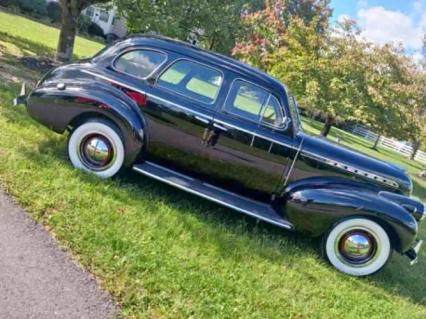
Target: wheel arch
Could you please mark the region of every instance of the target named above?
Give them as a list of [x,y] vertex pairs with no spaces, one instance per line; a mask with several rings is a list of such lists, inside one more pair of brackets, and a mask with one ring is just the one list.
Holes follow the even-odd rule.
[[125,146],[126,156],[125,165],[130,166],[141,155],[145,142],[145,135],[146,123],[142,113],[134,101],[133,101],[122,92],[116,88],[100,83],[90,83],[77,85],[71,84],[66,85],[66,89],[62,90],[58,89],[57,86],[41,87],[32,92],[27,103],[28,111],[33,118],[54,131],[58,133],[62,133],[67,129],[71,129],[92,118],[102,118],[115,124],[119,129],[122,135]]
[[295,226],[296,230],[308,233],[314,236],[320,236],[326,232],[331,226],[342,220],[347,218],[360,217],[369,219],[378,223],[385,229],[391,239],[391,242],[396,251],[403,253],[409,249],[416,238],[418,229],[417,224],[413,216],[400,206],[379,196],[373,192],[356,188],[299,188],[287,194],[286,209],[287,217]]

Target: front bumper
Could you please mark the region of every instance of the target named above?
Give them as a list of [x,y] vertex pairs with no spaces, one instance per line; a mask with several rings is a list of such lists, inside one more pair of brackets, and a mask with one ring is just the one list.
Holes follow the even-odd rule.
[[409,249],[405,254],[410,260],[410,265],[413,265],[418,262],[418,255],[423,243],[423,240],[417,240],[412,248]]

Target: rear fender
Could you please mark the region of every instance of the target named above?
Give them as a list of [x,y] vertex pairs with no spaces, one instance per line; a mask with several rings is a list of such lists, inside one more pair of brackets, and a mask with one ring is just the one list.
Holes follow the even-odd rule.
[[348,217],[361,216],[374,220],[383,225],[388,230],[395,249],[401,253],[405,253],[416,239],[418,228],[415,218],[401,206],[387,199],[368,189],[364,189],[359,185],[354,184],[351,188],[351,181],[342,183],[340,186],[335,182],[333,183],[325,183],[319,187],[317,183],[312,183],[306,182],[304,186],[293,187],[289,187],[287,195],[286,211],[288,220],[295,225],[295,229],[316,236],[322,235],[325,232],[334,224],[340,220]]
[[146,124],[142,113],[137,105],[125,94],[115,87],[99,82],[69,83],[62,82],[60,85],[54,83],[36,88],[30,95],[27,101],[27,106],[28,112],[34,119],[58,133],[63,133],[66,129],[79,124],[87,118],[100,117],[108,119],[118,126],[122,135],[126,152],[126,158],[125,165],[130,166],[140,153],[144,144],[144,131]]

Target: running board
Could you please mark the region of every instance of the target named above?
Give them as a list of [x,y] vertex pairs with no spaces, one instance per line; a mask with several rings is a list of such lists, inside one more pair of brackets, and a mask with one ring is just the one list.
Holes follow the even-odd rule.
[[214,186],[200,181],[166,168],[150,162],[142,162],[144,163],[134,165],[133,170],[140,173],[173,186],[230,208],[275,225],[284,228],[292,230],[294,227],[290,222],[284,219],[269,205],[248,199],[233,193],[226,191]]

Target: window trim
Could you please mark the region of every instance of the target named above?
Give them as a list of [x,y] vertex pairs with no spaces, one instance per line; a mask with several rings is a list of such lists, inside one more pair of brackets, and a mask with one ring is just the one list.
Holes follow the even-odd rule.
[[[282,125],[278,126],[276,125],[272,125],[262,120],[265,107],[273,95],[278,101],[283,119],[288,118],[282,104],[275,94],[274,94],[268,89],[263,86],[239,77],[234,78],[229,87],[225,101],[220,109],[221,112],[230,115],[235,116],[243,120],[272,128],[284,131],[288,128],[288,121],[284,121]],[[259,121],[254,121],[226,109],[226,107],[230,94],[232,88],[237,81],[241,81],[252,85],[260,88],[267,92],[268,95],[265,101],[262,105],[259,114]]]
[[[146,80],[153,76],[162,66],[167,63],[168,59],[168,54],[164,51],[150,48],[142,47],[134,47],[123,50],[119,55],[115,56],[110,65],[111,69],[121,74],[140,80]],[[124,55],[134,51],[150,51],[159,53],[163,54],[165,58],[164,59],[151,73],[144,77],[140,77],[135,75],[124,72],[120,70],[115,67],[116,61]]]
[[[192,59],[188,58],[184,57],[186,58],[178,58],[170,62],[158,76],[156,77],[154,85],[160,88],[172,93],[177,94],[183,97],[194,101],[198,103],[201,103],[207,105],[212,105],[216,104],[217,101],[220,94],[220,92],[223,87],[224,79],[224,75],[223,71],[205,63],[196,61]],[[169,69],[174,65],[181,61],[187,61],[192,63],[201,65],[218,72],[221,76],[221,79],[218,91],[213,101],[209,103],[204,102],[183,94],[160,85],[158,82],[161,76]]]
[[[286,116],[285,110],[283,106],[279,100],[274,94],[269,92],[269,95],[267,100],[262,107],[260,115],[260,118],[259,123],[266,126],[277,129],[283,130],[287,129],[287,122],[288,121],[284,120],[289,118]],[[263,120],[263,116],[267,105],[270,101],[273,96],[277,101],[279,106],[280,114],[279,114],[283,120],[282,124],[278,126],[278,125],[271,124]]]

